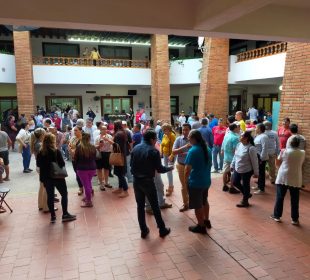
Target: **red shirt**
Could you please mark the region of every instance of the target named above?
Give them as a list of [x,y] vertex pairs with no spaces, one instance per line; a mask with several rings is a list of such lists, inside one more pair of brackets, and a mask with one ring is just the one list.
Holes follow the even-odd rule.
[[286,148],[286,144],[289,137],[292,135],[289,129],[287,129],[284,127],[280,127],[278,130],[278,134],[280,145],[280,149],[284,149]]
[[141,112],[137,112],[135,118],[135,122],[138,123],[139,123],[141,118],[142,114]]
[[60,130],[61,118],[53,118],[53,123],[54,121],[55,127],[59,130]]
[[212,128],[212,132],[214,137],[214,145],[216,145],[221,146],[225,135],[226,131],[227,128],[225,126],[219,127],[221,126],[216,126]]

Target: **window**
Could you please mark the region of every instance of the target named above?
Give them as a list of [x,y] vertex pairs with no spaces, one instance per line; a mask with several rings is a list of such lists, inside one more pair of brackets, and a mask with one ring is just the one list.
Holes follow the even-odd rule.
[[0,41],[0,53],[4,53],[13,54],[14,52],[14,48],[13,41]]
[[42,43],[43,52],[43,56],[54,57],[80,57],[80,49],[78,44],[73,44],[55,43]]
[[278,94],[263,94],[259,95],[253,95],[253,103],[254,105],[258,110],[262,109],[266,112],[268,111],[272,112],[272,109],[273,101],[277,101],[278,99]]
[[126,59],[131,60],[132,58],[132,49],[131,47],[115,46],[99,46],[99,51],[100,55],[102,58],[115,59]]
[[179,97],[177,96],[171,96],[170,99],[170,105],[171,115],[178,115],[179,113]]
[[199,96],[193,96],[193,112],[197,112],[196,113],[198,112],[198,108]]
[[71,107],[75,108],[78,111],[81,116],[83,116],[82,107],[82,97],[80,96],[72,96],[68,97],[60,96],[47,96],[45,97],[46,105],[46,109],[47,111],[51,111],[52,107],[58,107],[63,110],[65,110],[68,106]]
[[125,114],[130,112],[130,108],[132,108],[133,100],[132,102],[132,97],[114,97],[106,96],[101,98],[102,106],[102,115],[117,114]]
[[0,97],[0,120],[3,121],[3,117],[8,117],[3,115],[3,113],[9,109],[16,109],[17,107],[17,97]]
[[179,58],[180,54],[179,56],[179,49],[169,49],[169,59],[174,59]]

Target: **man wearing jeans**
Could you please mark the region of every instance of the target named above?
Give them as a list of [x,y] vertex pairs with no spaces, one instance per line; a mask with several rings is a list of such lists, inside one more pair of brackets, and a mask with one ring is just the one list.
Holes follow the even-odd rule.
[[166,167],[162,166],[159,150],[156,150],[155,146],[157,139],[155,130],[149,129],[144,134],[142,143],[134,147],[131,154],[131,170],[134,178],[134,182],[133,184],[137,206],[138,219],[141,232],[141,238],[146,238],[149,233],[149,229],[146,224],[145,217],[145,198],[147,198],[150,204],[156,220],[157,226],[159,229],[159,235],[163,238],[170,233],[170,228],[166,228],[165,224],[162,218],[158,202],[157,193],[154,181],[155,171],[161,173],[165,173],[173,170],[174,167]]
[[[214,169],[213,172],[216,173],[217,173],[223,169],[223,155],[221,152],[221,148],[224,138],[226,131],[226,127],[225,127],[222,119],[220,118],[218,122],[218,126],[214,126],[212,129],[212,133],[214,138],[214,144],[212,150],[213,165]],[[220,163],[221,164],[218,164],[218,157],[219,155]]]
[[179,179],[181,183],[183,204],[179,211],[182,212],[186,211],[189,209],[189,205],[188,186],[186,185],[185,168],[185,161],[189,147],[189,140],[188,136],[191,129],[191,128],[190,124],[184,123],[182,126],[182,135],[176,138],[176,139],[173,146],[172,153],[173,155],[177,155],[177,165],[176,165],[179,176]]

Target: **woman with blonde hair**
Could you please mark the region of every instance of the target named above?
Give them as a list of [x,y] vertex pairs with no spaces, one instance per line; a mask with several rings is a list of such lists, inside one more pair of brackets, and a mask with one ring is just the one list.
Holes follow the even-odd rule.
[[80,143],[77,147],[74,156],[74,160],[76,164],[77,175],[78,175],[84,187],[85,195],[83,199],[83,203],[80,207],[91,207],[93,206],[91,198],[92,198],[92,179],[96,173],[96,150],[95,146],[90,143],[90,138],[91,140],[90,134],[86,133],[82,133],[82,138]]
[[68,205],[68,195],[66,182],[65,178],[60,178],[56,179],[52,177],[50,173],[52,162],[56,162],[60,168],[63,168],[65,165],[61,152],[56,148],[56,137],[50,133],[46,133],[42,143],[42,147],[39,152],[37,156],[37,165],[40,169],[40,181],[43,182],[45,188],[47,193],[47,200],[48,206],[51,216],[51,223],[56,223],[56,216],[54,208],[54,201],[55,187],[56,187],[61,196],[61,202],[63,213],[62,218],[62,222],[72,221],[76,219],[76,216],[69,213],[67,209]]
[[[160,153],[161,155],[164,159],[164,167],[168,167],[169,162],[174,162],[174,157],[172,153],[172,150],[176,137],[171,125],[165,122],[162,126],[163,136],[162,141],[160,147]],[[170,196],[172,193],[174,189],[173,180],[173,176],[172,171],[167,172],[168,180],[169,185],[167,190],[166,191],[166,196]]]
[[[46,133],[46,131],[42,128],[37,128],[31,133],[30,146],[31,154],[34,154],[35,158],[36,159],[39,152],[41,148],[44,137]],[[47,203],[47,194],[43,184],[44,183],[40,181],[40,186],[38,196],[38,208],[40,211],[43,210],[43,212],[49,212],[49,211]],[[40,170],[37,166],[37,172],[40,173]]]

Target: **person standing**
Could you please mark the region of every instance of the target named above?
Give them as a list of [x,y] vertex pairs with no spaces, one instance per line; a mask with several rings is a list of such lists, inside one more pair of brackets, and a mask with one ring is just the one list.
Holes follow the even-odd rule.
[[218,126],[218,119],[214,116],[215,115],[211,113],[209,116],[209,127],[211,130],[216,126]]
[[280,143],[280,148],[281,150],[286,148],[286,144],[288,139],[292,134],[289,128],[290,126],[290,119],[286,117],[286,118],[283,119],[282,125],[278,130],[278,135]]
[[49,173],[51,164],[53,162],[57,162],[60,168],[65,167],[65,163],[62,157],[61,153],[56,147],[56,140],[54,135],[48,132],[43,139],[42,147],[38,154],[36,163],[40,170],[40,181],[43,182],[45,188],[47,193],[48,206],[51,216],[51,223],[56,223],[56,216],[54,207],[54,203],[55,187],[56,187],[61,196],[61,202],[63,213],[62,218],[62,222],[66,222],[76,220],[76,216],[69,213],[67,209],[68,207],[68,195],[66,181],[65,179],[55,179],[51,177]]
[[157,141],[155,131],[150,129],[145,132],[142,143],[133,148],[131,160],[131,171],[134,177],[134,181],[133,185],[134,189],[137,206],[138,219],[141,232],[141,238],[146,238],[149,233],[149,229],[146,224],[145,217],[145,198],[147,198],[151,206],[159,231],[159,235],[163,238],[171,232],[170,228],[166,228],[165,224],[162,218],[158,202],[156,188],[154,182],[155,171],[161,173],[165,173],[173,170],[173,167],[168,167],[162,166],[159,152],[154,148]]
[[140,144],[142,140],[141,126],[138,122],[138,124],[135,124],[133,128],[133,134],[132,138],[133,146],[134,147],[139,144]]
[[257,121],[258,119],[258,110],[254,107],[256,106],[252,106],[251,109],[250,107],[247,114],[250,120],[254,120]]
[[[100,190],[105,191],[105,188],[112,188],[112,187],[109,183],[109,172],[111,168],[109,161],[110,154],[112,150],[113,141],[113,137],[107,133],[107,127],[102,125],[100,129],[101,131],[100,135],[96,138],[95,142],[95,146],[98,150],[100,154],[100,157],[96,160],[97,174],[100,185]],[[103,172],[102,174],[102,170],[103,168]]]
[[1,131],[0,129],[0,158],[4,159],[3,160],[4,168],[6,175],[3,179],[5,181],[10,181],[9,174],[10,169],[9,166],[9,148],[12,144],[12,142],[9,137],[8,135],[5,131]]
[[268,151],[268,164],[269,170],[268,168],[270,180],[271,184],[275,184],[276,174],[276,168],[275,163],[278,153],[279,155],[280,149],[279,144],[279,140],[277,132],[272,130],[272,126],[271,122],[265,120],[264,124],[266,129],[265,133],[268,137],[267,149]]
[[91,108],[90,106],[88,109],[88,113],[87,111],[86,115],[93,120],[96,118],[96,115]]
[[114,166],[114,173],[118,178],[118,189],[114,190],[113,193],[118,194],[119,199],[120,198],[124,198],[128,196],[129,196],[128,189],[128,185],[125,177],[127,170],[126,157],[129,152],[128,149],[128,137],[126,131],[123,129],[121,120],[116,120],[114,123],[114,138],[113,140],[115,144],[114,148],[118,145],[120,149],[122,156],[123,156],[124,164],[123,166]]
[[[214,173],[217,173],[223,169],[223,154],[221,153],[221,149],[224,138],[226,131],[227,128],[224,125],[223,119],[220,118],[218,121],[218,125],[213,127],[212,130],[213,137],[214,139],[214,143],[212,149],[212,155],[213,161]],[[220,160],[220,163],[218,163],[218,156]]]
[[291,142],[294,136],[298,138],[300,140],[298,148],[302,150],[305,150],[306,146],[306,140],[304,136],[298,133],[298,125],[296,124],[291,124],[290,127],[289,127],[292,134],[293,135],[289,137],[287,141],[286,148],[289,148],[291,146]]
[[9,137],[12,142],[11,146],[12,148],[12,152],[15,148],[15,145],[16,137],[18,133],[18,130],[15,123],[15,117],[12,115],[10,115],[7,120],[7,125],[6,123],[7,128],[7,132]]
[[90,134],[90,143],[93,144],[94,144],[94,132],[96,131],[97,127],[93,125],[93,119],[91,118],[87,118],[86,120],[86,124],[83,128],[83,131],[86,133]]
[[191,125],[191,128],[194,129],[199,129],[201,127],[201,123],[199,121],[199,117],[198,116],[194,116],[193,118],[194,120]]
[[72,128],[73,127],[73,123],[71,119],[70,120],[69,116],[67,112],[64,112],[63,117],[61,120],[60,127],[61,127],[61,131],[64,132],[66,131],[66,127],[69,126]]
[[202,136],[204,140],[207,144],[210,149],[212,149],[214,143],[214,139],[213,136],[212,131],[209,127],[208,124],[208,120],[204,118],[203,120],[202,118],[201,124],[202,126],[198,129],[202,135]]
[[237,146],[235,152],[231,165],[231,170],[233,173],[233,184],[242,192],[243,196],[242,201],[235,206],[240,207],[250,207],[248,200],[252,196],[250,192],[250,181],[253,174],[254,174],[253,178],[257,178],[259,173],[258,164],[257,154],[257,150],[254,144],[253,138],[250,132],[244,132],[240,138],[240,142]]
[[179,116],[178,121],[180,125],[181,128],[185,122],[186,124],[186,117],[184,111],[181,111],[181,115]]
[[[233,159],[237,145],[239,144],[240,132],[240,128],[241,127],[236,124],[233,123],[229,125],[229,132],[225,135],[221,148],[221,152],[223,155],[224,164],[223,167],[223,186],[222,190],[225,192],[227,191],[232,194],[236,194],[240,193],[233,185],[231,178],[231,163]],[[230,187],[226,186],[230,181],[231,183]]]
[[[79,145],[82,138],[82,128],[79,126],[75,126],[73,130],[74,137],[71,137],[68,147],[68,149],[69,153],[72,160],[72,166],[74,170],[75,174],[76,172],[76,164],[74,154],[78,145]],[[83,194],[83,186],[78,175],[76,173],[76,180],[78,184],[79,189],[78,194],[79,196]]]
[[173,146],[172,153],[173,156],[177,156],[177,165],[176,165],[179,177],[179,179],[181,183],[181,189],[183,202],[183,206],[178,210],[181,212],[187,211],[189,208],[189,202],[188,187],[186,183],[185,170],[185,161],[189,148],[190,148],[189,137],[188,138],[191,128],[190,124],[184,123],[182,127],[182,135],[177,137],[175,141]]
[[84,195],[83,202],[84,202],[80,207],[93,207],[92,198],[92,194],[93,190],[92,185],[92,179],[96,173],[96,150],[95,146],[90,143],[90,134],[86,133],[83,133],[80,145],[78,145],[74,154],[74,159],[76,166],[76,172],[79,177],[84,189],[85,197]]
[[258,123],[256,129],[256,136],[254,139],[254,143],[257,150],[258,159],[259,165],[259,170],[258,185],[256,190],[253,194],[264,194],[265,192],[265,183],[266,163],[268,160],[268,143],[269,139],[267,135],[265,133],[265,125],[262,123]]
[[29,173],[33,171],[33,170],[29,168],[31,159],[30,143],[30,139],[31,135],[29,131],[29,127],[28,123],[22,123],[21,126],[21,128],[17,136],[16,135],[16,139],[19,143],[19,150],[22,154],[23,160],[23,173]]
[[243,113],[242,111],[238,111],[235,113],[235,117],[236,121],[238,121],[239,124],[242,131],[243,132],[247,131],[246,130],[246,125],[243,119]]
[[287,190],[289,190],[291,198],[291,223],[294,225],[299,225],[299,192],[302,185],[302,166],[305,159],[305,151],[298,148],[300,144],[300,139],[295,136],[291,139],[290,146],[286,150],[282,150],[278,158],[280,166],[277,177],[276,182],[277,192],[276,196],[276,200],[273,213],[270,217],[277,222],[281,222],[281,218],[283,213],[283,206],[284,200]]
[[101,57],[96,47],[94,47],[91,52],[90,55],[90,59],[94,60],[93,61],[93,65],[96,66],[97,64],[97,62],[100,58],[101,60]]
[[189,201],[189,209],[195,209],[195,215],[198,222],[196,226],[191,226],[188,228],[190,232],[206,234],[206,228],[211,228],[211,224],[209,218],[209,214],[208,191],[211,185],[211,170],[212,160],[211,149],[207,147],[206,143],[203,138],[201,134],[198,130],[192,130],[189,135],[189,140],[192,147],[188,151],[185,161],[185,172],[186,184],[188,185]]
[[[174,132],[172,131],[172,127],[170,124],[166,123],[162,125],[162,129],[164,134],[162,140],[160,147],[160,153],[164,160],[164,166],[168,167],[169,162],[172,158],[173,157],[172,152],[173,145],[175,141],[176,137]],[[168,179],[168,187],[166,191],[166,196],[170,196],[172,193],[174,189],[173,179],[173,175],[171,171],[167,173]]]

